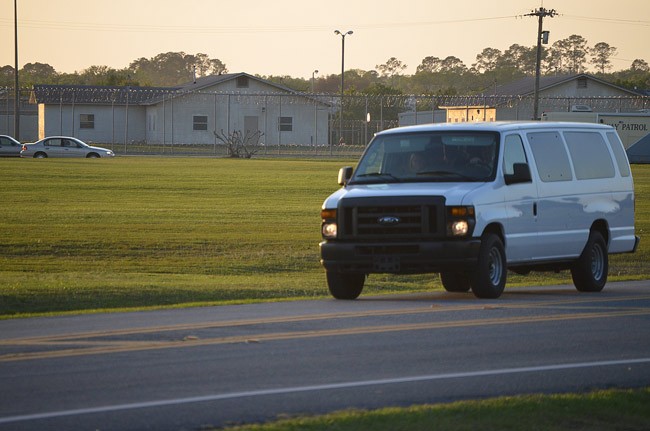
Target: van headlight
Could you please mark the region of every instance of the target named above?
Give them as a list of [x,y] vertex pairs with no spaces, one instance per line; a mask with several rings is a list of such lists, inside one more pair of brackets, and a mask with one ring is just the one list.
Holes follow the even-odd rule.
[[322,230],[322,236],[325,238],[329,239],[336,238],[337,236],[337,225],[334,221],[330,223],[323,223]]
[[322,225],[321,231],[323,238],[328,239],[333,239],[337,237],[337,233],[338,229],[336,221],[336,209],[324,209],[321,211]]
[[474,207],[470,206],[452,206],[447,208],[447,235],[450,237],[466,237],[471,235],[475,224],[475,216]]
[[459,221],[455,221],[451,223],[450,229],[452,236],[466,236],[469,231],[469,225],[467,221],[465,220],[461,220]]

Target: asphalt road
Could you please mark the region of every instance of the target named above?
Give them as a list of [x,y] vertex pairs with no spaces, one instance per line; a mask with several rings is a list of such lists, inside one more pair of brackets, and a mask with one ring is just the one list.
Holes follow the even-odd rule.
[[595,294],[578,293],[572,286],[509,288],[499,300],[478,300],[470,294],[435,293],[397,296],[363,297],[355,301],[324,300],[143,312],[8,320],[0,321],[0,430],[188,430],[246,422],[263,421],[287,415],[328,412],[352,407],[362,408],[429,403],[523,393],[586,391],[597,388],[650,386],[650,281],[608,284],[603,292]]

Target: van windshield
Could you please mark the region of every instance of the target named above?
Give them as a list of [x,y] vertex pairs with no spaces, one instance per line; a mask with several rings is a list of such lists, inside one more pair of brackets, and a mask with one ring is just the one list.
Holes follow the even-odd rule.
[[372,140],[362,158],[350,183],[360,184],[398,182],[482,182],[494,180],[498,153],[499,134],[494,132],[419,132],[413,133],[379,135]]

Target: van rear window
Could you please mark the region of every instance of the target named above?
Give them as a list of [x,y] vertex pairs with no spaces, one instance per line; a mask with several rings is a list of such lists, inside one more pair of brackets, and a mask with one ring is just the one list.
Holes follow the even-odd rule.
[[608,142],[615,156],[619,171],[622,177],[630,177],[630,169],[627,160],[626,156],[625,151],[618,135],[614,132],[608,132],[607,134]]
[[601,134],[596,132],[564,132],[564,134],[574,167],[577,179],[588,179],[611,178],[615,177],[615,169],[607,146]]

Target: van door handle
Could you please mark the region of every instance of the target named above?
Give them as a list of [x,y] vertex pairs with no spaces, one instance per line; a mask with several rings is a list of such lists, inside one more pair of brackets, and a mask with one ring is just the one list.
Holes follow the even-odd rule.
[[537,202],[534,202],[533,205],[533,214],[536,218],[537,214]]

